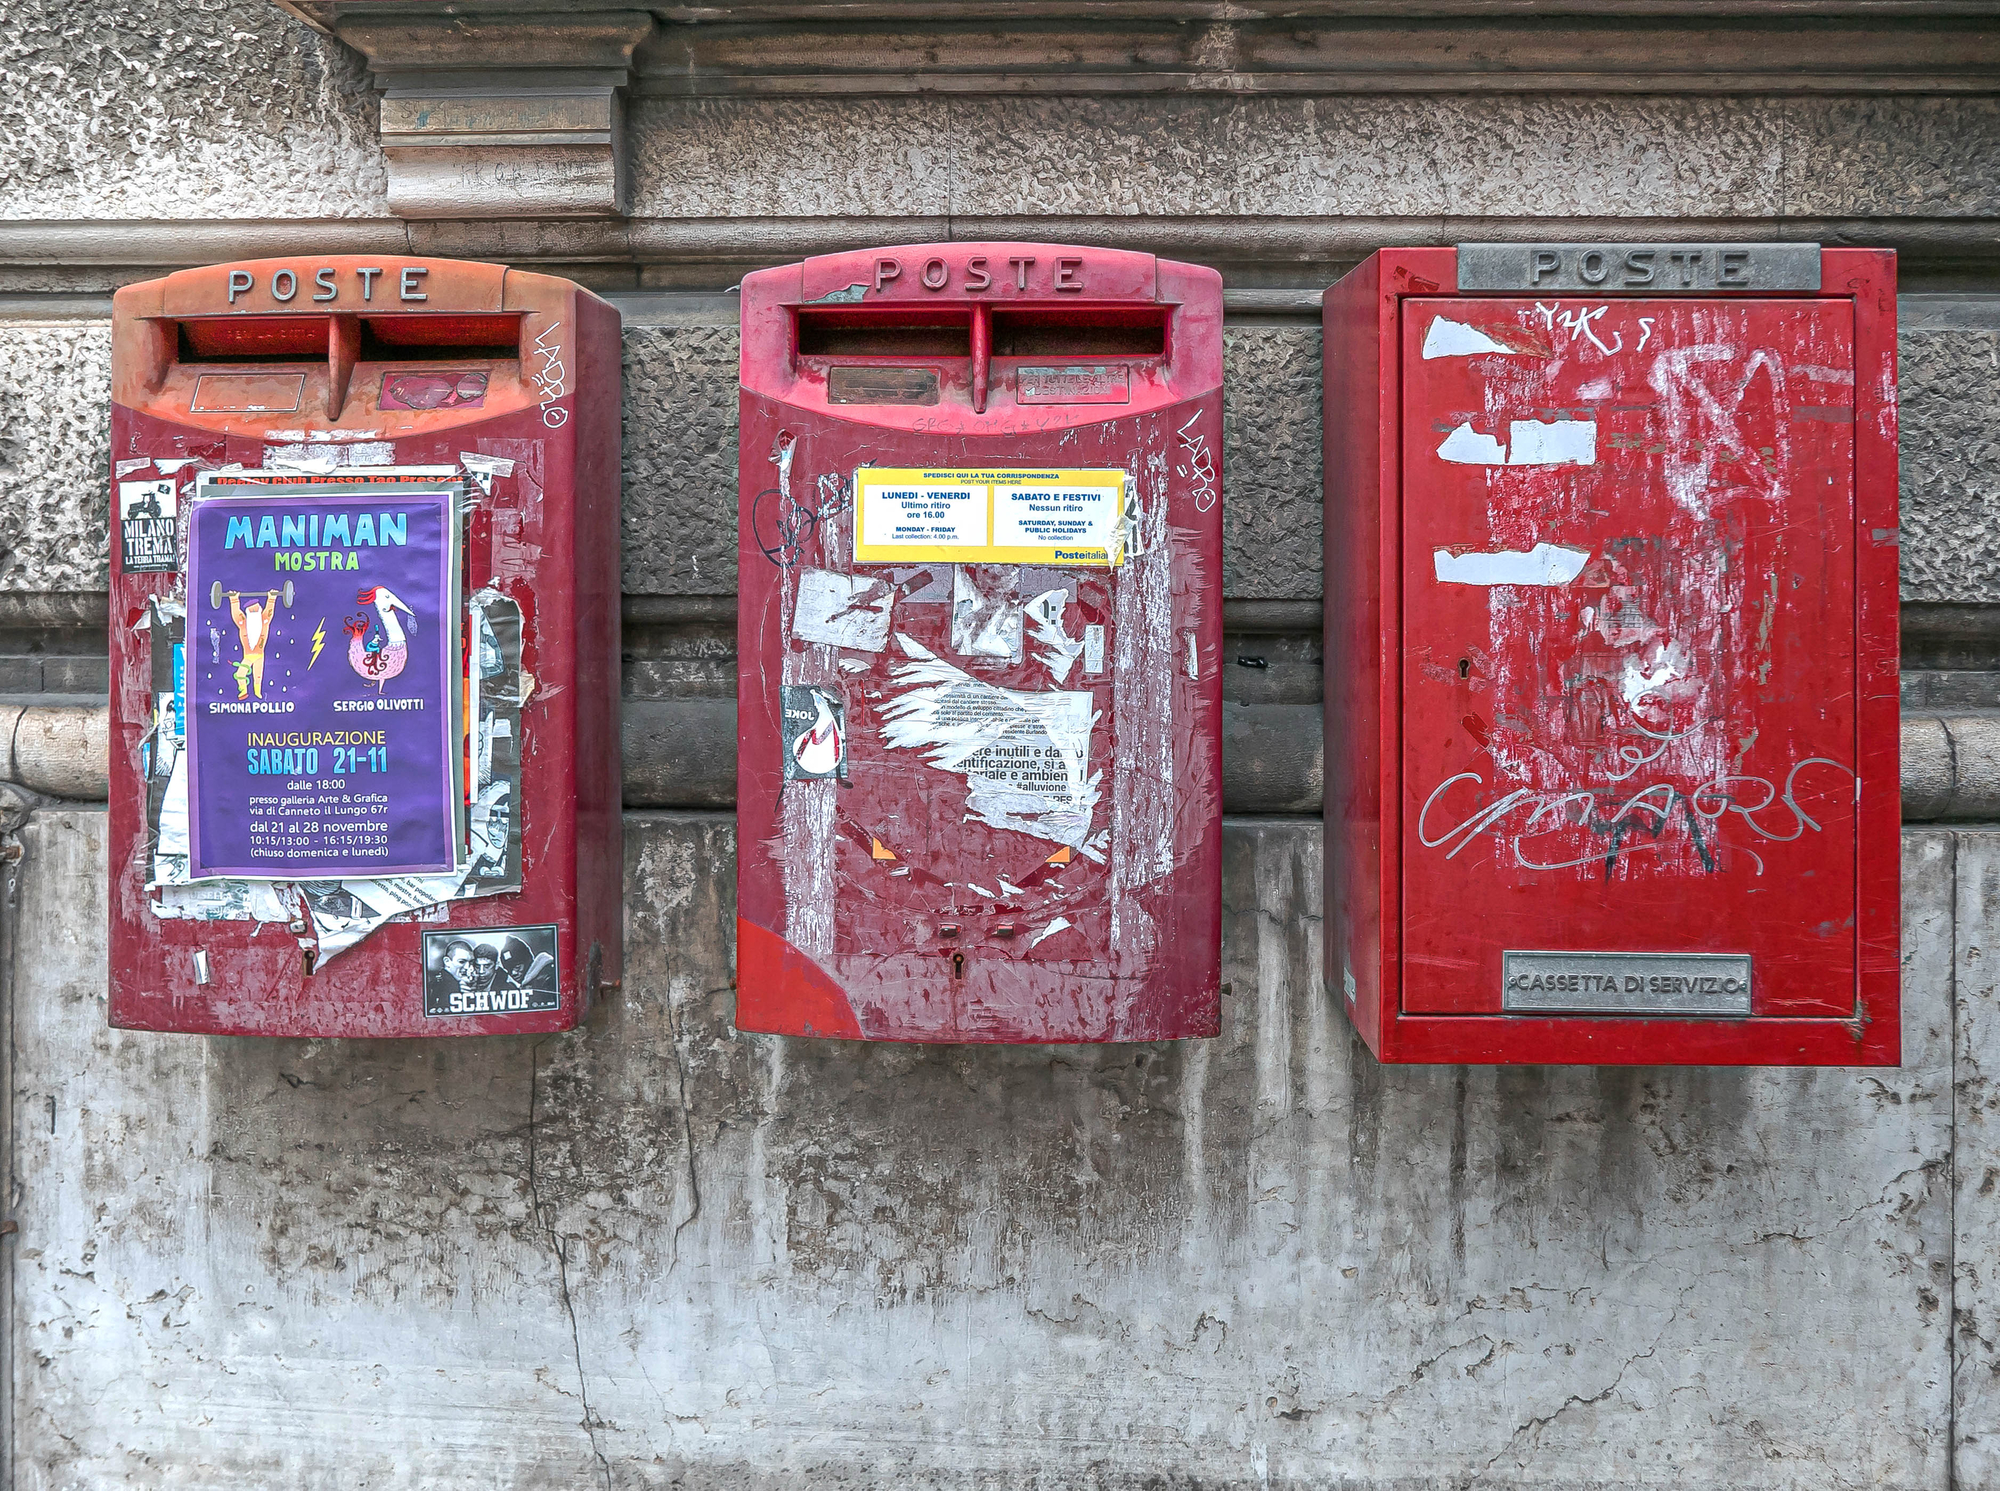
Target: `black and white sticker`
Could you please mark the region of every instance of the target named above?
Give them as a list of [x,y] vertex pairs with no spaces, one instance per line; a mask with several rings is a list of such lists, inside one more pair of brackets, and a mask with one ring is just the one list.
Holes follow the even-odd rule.
[[484,1016],[553,1011],[561,1007],[558,928],[551,924],[520,927],[447,930],[423,933],[424,1011],[427,1016]]
[[838,693],[811,685],[783,685],[781,698],[785,780],[806,780],[847,776],[847,743],[843,700]]
[[118,482],[118,528],[121,540],[122,568],[125,573],[176,572],[179,568],[177,492],[175,480],[170,478]]

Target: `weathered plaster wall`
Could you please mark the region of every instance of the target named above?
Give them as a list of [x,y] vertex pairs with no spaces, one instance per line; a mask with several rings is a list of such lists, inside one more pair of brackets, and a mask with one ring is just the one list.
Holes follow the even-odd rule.
[[[736,393],[737,333],[732,326],[637,324],[625,334],[624,585],[628,594],[727,595],[735,591]],[[105,482],[109,338],[103,323],[0,323],[0,591],[102,589],[107,583]],[[2000,329],[1944,324],[1960,312],[1947,307],[1901,335],[1903,566],[1905,600],[2000,603]],[[1316,599],[1320,594],[1321,435],[1319,334],[1308,326],[1233,327],[1225,336],[1225,592],[1241,599]]]
[[1213,1042],[1094,1048],[873,1047],[735,1035],[730,1028],[731,825],[715,815],[628,818],[628,982],[583,1032],[544,1040],[386,1043],[211,1040],[111,1032],[104,1027],[104,819],[45,811],[30,822],[8,954],[13,993],[16,1484],[28,1491],[114,1486],[406,1487],[475,1478],[490,1487],[1140,1485],[1944,1488],[1954,1425],[1969,1467],[1984,1466],[1994,1422],[1988,1054],[1996,1021],[1980,950],[2000,911],[2000,836],[1919,831],[1905,835],[1905,1066],[1899,1071],[1379,1068],[1320,991],[1318,827],[1241,819],[1227,829],[1224,1035]]

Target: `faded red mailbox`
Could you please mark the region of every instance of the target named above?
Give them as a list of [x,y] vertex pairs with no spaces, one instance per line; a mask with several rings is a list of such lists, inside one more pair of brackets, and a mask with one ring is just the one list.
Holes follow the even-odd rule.
[[750,275],[742,287],[737,1025],[744,1030],[868,1039],[1030,1042],[1144,1040],[1216,1034],[1219,1019],[1221,294],[1216,272],[1135,253],[1034,244],[958,243],[831,255]]
[[619,315],[571,282],[477,262],[306,255],[190,270],[120,290],[113,301],[110,1023],[133,1029],[290,1036],[451,1036],[569,1029],[620,971],[622,881],[618,717]]
[[1894,1065],[1898,1060],[1899,843],[1895,263],[1892,252],[1730,244],[1482,245],[1378,252],[1325,295],[1328,831],[1327,979],[1383,1061]]

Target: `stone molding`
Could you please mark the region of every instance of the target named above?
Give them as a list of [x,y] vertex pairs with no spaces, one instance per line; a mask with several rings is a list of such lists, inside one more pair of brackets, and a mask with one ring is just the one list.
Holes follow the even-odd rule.
[[2000,252],[2000,217],[1653,216],[1327,215],[1284,217],[1265,214],[980,216],[974,215],[574,219],[515,203],[507,221],[466,214],[422,220],[351,218],[277,221],[194,220],[150,222],[141,234],[124,220],[0,221],[0,267],[49,265],[157,270],[282,254],[394,252],[552,266],[567,274],[592,265],[676,266],[698,281],[726,290],[744,269],[851,248],[958,240],[1034,239],[1132,249],[1238,268],[1250,266],[1324,285],[1327,267],[1349,265],[1381,247],[1496,241],[1691,239],[1818,242],[1830,246],[1896,247],[1906,269],[1929,262],[1990,264]]
[[1458,4],[1140,5],[1108,0],[1067,5],[857,3],[824,12],[796,5],[729,4],[565,11],[542,0],[488,0],[468,10],[452,0],[275,0],[284,10],[362,53],[382,96],[379,137],[388,167],[390,210],[409,220],[619,218],[629,209],[624,110],[627,95],[667,98],[1293,96],[1550,93],[1728,95],[2000,94],[2000,5],[1957,0],[1909,0],[1895,7],[1859,0],[1716,0],[1665,7],[1614,0],[1594,8],[1462,0]]
[[451,7],[427,4],[329,8],[322,28],[365,55],[382,98],[379,132],[389,171],[388,205],[403,219],[619,217],[627,205],[624,99],[635,51],[654,28],[646,11],[450,13]]
[[[552,7],[489,0],[468,16],[446,0],[276,0],[294,15],[364,51],[379,72],[425,70],[441,45],[452,52],[451,66],[479,71],[629,69],[632,93],[672,97],[946,96],[1397,93],[1990,94],[2000,91],[2000,5],[1961,0],[1702,0],[1670,5],[1617,0],[1591,6],[1482,0],[1396,5],[1359,0],[1155,5],[1099,0],[1070,4],[879,0],[817,10],[797,4],[654,5],[648,9],[567,16]],[[628,33],[621,22],[638,30],[622,61],[604,59]]]

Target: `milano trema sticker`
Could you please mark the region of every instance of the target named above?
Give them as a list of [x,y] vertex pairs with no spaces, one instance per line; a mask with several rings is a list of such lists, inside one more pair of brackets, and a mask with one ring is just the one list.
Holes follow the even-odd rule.
[[294,488],[279,496],[215,497],[195,504],[188,537],[186,745],[189,783],[190,875],[304,880],[454,871],[463,837],[457,529],[451,492],[376,490],[356,496]]

